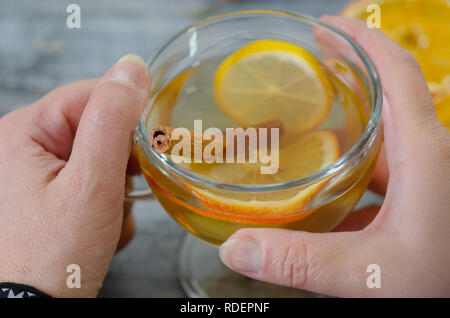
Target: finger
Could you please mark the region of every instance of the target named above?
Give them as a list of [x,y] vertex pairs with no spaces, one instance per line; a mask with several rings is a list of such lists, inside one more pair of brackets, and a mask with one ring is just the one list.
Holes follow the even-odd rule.
[[[1,128],[3,135],[10,135],[8,139],[11,145],[23,147],[24,142],[28,143],[36,143],[46,151],[50,152],[60,159],[67,160],[70,154],[73,138],[80,118],[84,108],[94,88],[99,79],[91,79],[72,83],[63,86],[51,92],[32,105],[15,111],[7,115]],[[19,129],[24,133],[18,134],[12,133]]]
[[99,179],[105,184],[116,185],[123,190],[125,179],[125,173],[131,149],[131,143],[138,118],[149,96],[151,82],[150,73],[143,60],[136,55],[127,55],[111,68],[99,82],[91,96],[82,114],[74,142],[72,153],[65,170],[70,176],[74,173],[83,178],[87,182],[92,182]]
[[389,170],[387,162],[385,148],[383,143],[381,147],[374,170],[373,176],[370,185],[369,183],[369,188],[373,191],[380,195],[384,196],[386,194],[389,177]]
[[362,232],[320,233],[310,233],[279,229],[243,229],[236,232],[220,247],[219,254],[223,263],[231,269],[246,276],[271,283],[308,290],[329,295],[349,296],[362,295],[366,290],[365,269],[369,263],[370,252],[362,250],[364,238]]
[[[429,159],[430,154],[435,153],[438,148],[434,141],[442,139],[445,130],[439,123],[427,85],[419,66],[412,54],[398,45],[381,32],[375,29],[370,29],[361,21],[337,17],[326,16],[321,18],[326,22],[335,26],[343,31],[356,41],[369,56],[374,63],[380,77],[383,90],[383,116],[386,152],[390,175],[410,175],[411,170],[405,173],[404,169],[416,169]],[[416,162],[417,164],[404,165],[406,160]]]
[[75,133],[77,129],[80,118],[85,106],[98,82],[98,78],[76,82],[65,85],[53,91],[42,98],[31,107],[31,123],[28,128],[33,139],[37,142],[47,151],[54,154],[59,158],[65,160],[69,158]]
[[134,217],[132,213],[131,212],[127,214],[126,218],[124,218],[121,235],[118,243],[116,252],[118,252],[131,242],[135,235],[135,226]]
[[353,212],[346,218],[336,227],[333,230],[333,232],[342,232],[355,231],[359,231],[367,227],[374,220],[378,213],[380,209],[380,205],[371,205],[358,210]]
[[132,149],[130,157],[128,162],[127,169],[127,175],[137,175],[141,173],[141,169],[138,160],[135,146],[133,144],[133,149]]

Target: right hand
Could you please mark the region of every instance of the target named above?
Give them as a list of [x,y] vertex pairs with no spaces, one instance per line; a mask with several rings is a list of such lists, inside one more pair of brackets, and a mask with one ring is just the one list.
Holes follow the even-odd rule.
[[[379,31],[368,29],[364,23],[339,17],[324,17],[323,20],[346,32],[365,50],[375,64],[381,79],[384,92],[383,120],[386,158],[389,173],[379,165],[375,175],[375,184],[380,193],[387,187],[386,199],[380,210],[372,207],[353,214],[339,227],[342,232],[322,233],[311,233],[278,229],[243,229],[236,232],[220,247],[220,258],[229,268],[251,278],[340,297],[395,296],[450,297],[450,230],[450,136],[437,118],[432,100],[422,73],[412,54],[399,46]],[[366,271],[369,264],[378,264],[381,270],[381,288],[369,289],[365,283],[369,275]]]

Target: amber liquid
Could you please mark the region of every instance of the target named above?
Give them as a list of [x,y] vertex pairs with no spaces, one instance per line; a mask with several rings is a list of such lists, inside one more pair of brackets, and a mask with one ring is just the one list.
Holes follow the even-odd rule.
[[[380,142],[379,137],[362,158],[348,165],[346,172],[339,175],[331,176],[326,180],[322,180],[321,190],[311,200],[311,206],[303,207],[297,211],[286,214],[252,217],[241,215],[226,215],[220,213],[220,207],[213,209],[191,190],[192,186],[170,174],[164,173],[147,159],[142,149],[138,147],[137,151],[140,164],[146,178],[155,196],[170,215],[187,230],[201,239],[214,245],[219,245],[238,229],[252,227],[272,227],[315,232],[324,232],[329,231],[343,220],[354,207],[366,189],[371,177]],[[162,125],[192,129],[194,119],[202,119],[205,127],[217,127],[221,129],[237,126],[221,112],[215,103],[212,92],[215,72],[223,57],[204,61],[194,68],[185,70],[152,95],[151,106],[147,119],[148,131],[155,125]],[[341,154],[347,152],[359,139],[367,123],[369,115],[367,96],[360,81],[349,67],[329,60],[324,67],[334,91],[334,101],[328,117],[315,130],[329,130],[335,133],[338,140]],[[193,166],[192,171],[201,174],[204,170],[203,177],[208,177],[207,169],[197,169]],[[246,193],[239,193],[238,196],[245,197]],[[278,196],[275,191],[271,196]],[[280,190],[280,196],[284,195]]]

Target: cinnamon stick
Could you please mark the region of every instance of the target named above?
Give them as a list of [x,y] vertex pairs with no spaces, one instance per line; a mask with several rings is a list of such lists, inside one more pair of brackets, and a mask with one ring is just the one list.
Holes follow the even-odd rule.
[[[174,146],[180,143],[183,147],[183,143],[189,142],[182,137],[181,140],[171,139],[172,133],[176,128],[166,126],[154,126],[150,135],[150,146],[154,148],[158,153],[171,154]],[[215,135],[205,135],[204,133],[189,131],[190,135],[190,140],[189,145],[185,144],[187,146],[191,148],[191,159],[194,158],[195,151],[200,151],[203,155],[204,148],[218,137]],[[280,120],[272,120],[266,122],[254,125],[249,127],[255,128],[257,133],[257,145],[259,142],[259,129],[264,128],[268,130],[267,139],[267,144],[270,148],[271,138],[271,128],[279,128],[279,138],[284,132],[283,125]],[[223,148],[216,154],[212,154],[214,157],[226,155],[226,150],[228,142],[226,136],[224,134],[219,138],[223,138],[222,142]],[[246,143],[246,151],[248,151],[249,147],[248,143]],[[238,147],[234,147],[235,155]],[[236,135],[233,142],[236,144]]]
[[[180,143],[180,145],[186,144],[188,142],[185,138],[181,138],[181,140],[171,139],[172,133],[176,128],[169,127],[165,126],[155,126],[152,130],[150,136],[150,146],[154,148],[157,152],[167,154],[171,154],[174,146]],[[201,151],[202,155],[204,149],[207,145],[213,141],[216,136],[212,137],[208,135],[207,139],[205,134],[199,132],[189,131],[190,135],[190,141],[188,145],[189,149],[191,149],[191,158],[193,159],[196,151]],[[224,136],[222,144],[223,146],[222,152],[225,152],[226,146],[226,139]],[[202,149],[197,149],[199,144]],[[181,155],[185,155],[182,152]]]

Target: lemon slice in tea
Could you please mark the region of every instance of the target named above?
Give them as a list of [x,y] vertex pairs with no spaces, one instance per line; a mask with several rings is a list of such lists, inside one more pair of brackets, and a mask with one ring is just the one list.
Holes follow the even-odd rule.
[[[185,168],[193,172],[218,181],[236,184],[270,184],[288,181],[309,175],[333,163],[339,156],[339,144],[334,132],[324,130],[311,132],[293,140],[283,140],[279,151],[279,164],[278,171],[273,174],[260,174],[261,163],[216,163],[210,164],[202,163],[180,164]],[[323,181],[312,185],[270,193],[229,192],[218,190],[208,190],[186,185],[199,199],[207,210],[229,215],[226,219],[232,219],[239,222],[239,217],[270,216],[283,215],[300,210],[305,207],[310,199],[323,185]],[[294,217],[300,218],[309,214],[305,212]],[[199,212],[203,214],[209,214],[204,211]]]
[[215,100],[221,111],[242,127],[247,127],[274,119],[282,120],[286,134],[298,134],[308,131],[320,124],[327,116],[331,107],[333,96],[333,90],[319,62],[313,54],[302,48],[292,43],[276,40],[260,40],[251,43],[239,49],[223,61],[216,73],[214,83],[214,92]]

